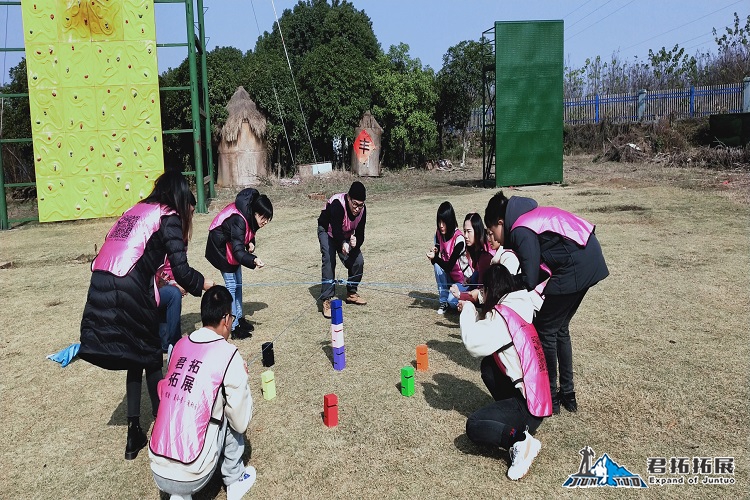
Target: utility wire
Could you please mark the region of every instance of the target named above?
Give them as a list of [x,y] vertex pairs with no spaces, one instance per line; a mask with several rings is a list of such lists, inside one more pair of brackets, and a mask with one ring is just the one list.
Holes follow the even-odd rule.
[[694,20],[687,22],[669,30],[658,34],[647,39],[625,48],[622,50],[627,50],[638,46],[664,35],[672,32],[690,24],[703,20],[707,17],[726,9],[735,5],[745,2],[747,0],[739,0],[735,2],[718,9],[707,14],[702,15]]
[[619,11],[631,4],[636,0],[631,0],[631,1],[623,5],[619,8],[613,11],[609,14],[599,19],[576,33],[565,39],[567,41],[583,32]]
[[311,138],[302,106],[300,97],[296,85],[287,50],[275,6],[274,0],[270,0],[272,5],[282,44],[287,61],[291,78],[297,99],[302,119],[311,149],[314,163],[318,163],[316,157]]
[[601,5],[592,11],[588,14],[577,21],[571,24],[568,28],[571,28],[585,19],[591,15],[607,5],[613,1],[614,0],[608,0],[607,2]]
[[[293,165],[295,164],[294,155],[293,156],[291,145],[284,122],[284,115],[281,107],[280,102],[273,77],[267,66],[266,67],[266,72],[271,83],[274,96],[277,106],[281,123],[291,160]],[[254,0],[251,0],[251,6],[255,20],[256,26],[260,37],[262,35],[254,6]]]

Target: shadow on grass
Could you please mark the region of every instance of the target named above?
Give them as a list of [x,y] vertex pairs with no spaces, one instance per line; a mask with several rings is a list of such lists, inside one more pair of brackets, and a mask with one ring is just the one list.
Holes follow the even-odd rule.
[[471,369],[476,369],[479,365],[478,361],[470,356],[468,352],[464,347],[462,342],[434,340],[428,340],[426,343],[429,349],[442,353],[449,359],[459,365]]
[[448,181],[447,184],[452,186],[465,187],[487,189],[496,189],[494,180],[472,179],[457,179]]
[[465,433],[458,436],[454,439],[454,444],[457,450],[465,454],[470,455],[484,456],[490,458],[504,460],[509,466],[510,464],[508,452],[500,448],[478,445],[472,442]]
[[413,308],[421,308],[435,310],[439,307],[439,299],[437,293],[428,293],[421,291],[412,291],[408,292],[407,296],[413,299],[412,304],[408,307]]
[[321,343],[320,341],[321,349],[328,359],[331,366],[333,366],[333,353],[332,342],[330,341],[322,341]]
[[456,411],[467,417],[477,409],[487,404],[492,400],[489,394],[480,388],[476,383],[461,379],[449,374],[437,374],[433,376],[433,382],[422,382],[423,391],[426,402],[433,408],[449,411]]

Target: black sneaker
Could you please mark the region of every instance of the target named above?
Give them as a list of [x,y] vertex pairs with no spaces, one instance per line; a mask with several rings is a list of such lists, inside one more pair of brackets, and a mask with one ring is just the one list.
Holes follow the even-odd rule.
[[567,393],[559,392],[559,400],[561,404],[567,411],[572,412],[577,412],[577,403],[576,399],[575,392]]
[[231,333],[231,339],[236,340],[246,339],[252,337],[252,333],[238,325]]
[[559,392],[555,392],[552,396],[552,410],[553,414],[559,414],[560,412],[560,403]]
[[243,329],[248,332],[253,332],[254,330],[254,326],[243,317],[238,320],[238,327]]

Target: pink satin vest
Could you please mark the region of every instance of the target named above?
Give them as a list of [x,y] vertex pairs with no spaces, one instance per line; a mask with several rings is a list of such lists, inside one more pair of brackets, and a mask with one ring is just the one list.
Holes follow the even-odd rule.
[[[451,278],[454,282],[463,284],[467,278],[473,274],[473,270],[470,264],[465,244],[464,251],[458,259],[450,273]],[[445,241],[440,233],[436,231],[436,239],[438,243],[439,255],[442,260],[448,261],[456,244],[458,237],[463,236],[462,232],[457,228],[450,239]]]
[[178,341],[172,352],[166,376],[158,384],[158,392],[160,399],[159,408],[152,432],[150,443],[150,449],[154,454],[187,464],[191,463],[199,457],[205,443],[206,432],[211,419],[212,410],[230,362],[237,351],[236,347],[221,339],[204,343],[195,343],[187,336]]
[[[235,203],[232,203],[228,205],[221,211],[216,216],[209,227],[209,231],[210,231],[218,227],[229,217],[235,214],[240,215],[245,224],[245,235],[244,244],[246,245],[250,242],[254,235],[250,228],[249,224],[242,213],[237,209]],[[228,241],[226,245],[226,254],[227,262],[231,265],[239,265],[239,263],[233,255],[231,241]]]
[[127,275],[143,255],[147,243],[151,236],[160,228],[162,216],[177,213],[173,210],[163,205],[144,203],[137,203],[123,214],[109,231],[99,252],[91,266],[92,271],[107,271],[119,277]]
[[[552,414],[552,406],[549,377],[544,354],[542,346],[535,328],[532,324],[525,321],[512,309],[499,303],[495,308],[505,321],[512,339],[512,345],[516,350],[520,358],[523,375],[522,379],[513,381],[514,385],[521,381],[524,383],[527,406],[531,414],[537,417],[545,417]],[[508,343],[493,354],[493,358],[503,373],[507,373],[498,353],[512,346]]]
[[[350,220],[347,214],[348,210],[347,204],[345,198],[345,193],[334,194],[326,203],[326,207],[335,200],[339,200],[344,209],[344,215],[342,227],[342,230],[344,234],[344,239],[348,240],[355,230],[362,218],[364,211],[364,207],[356,217],[354,220]],[[329,236],[333,238],[332,228],[330,223],[327,231]]]
[[574,214],[554,207],[538,207],[520,216],[512,226],[511,231],[517,227],[522,226],[530,229],[537,234],[545,232],[552,232],[569,239],[573,241],[582,247],[585,247],[591,234],[594,230],[595,226]]

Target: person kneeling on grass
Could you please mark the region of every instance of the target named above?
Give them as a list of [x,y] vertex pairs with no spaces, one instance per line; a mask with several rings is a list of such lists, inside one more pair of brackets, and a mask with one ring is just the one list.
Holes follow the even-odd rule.
[[219,464],[229,500],[241,499],[256,480],[255,467],[243,465],[244,435],[252,414],[252,399],[248,383],[247,366],[236,347],[228,342],[234,318],[232,312],[232,296],[225,287],[218,285],[207,290],[201,302],[202,328],[179,340],[172,351],[166,376],[158,385],[160,403],[150,441],[149,454],[152,472],[158,488],[171,495],[173,500],[188,499],[208,483]]
[[552,414],[552,401],[545,358],[532,322],[534,311],[530,293],[524,290],[514,292],[514,279],[505,266],[493,265],[488,268],[482,276],[484,304],[481,311],[477,311],[473,303],[468,301],[459,301],[461,335],[465,346],[473,357],[483,357],[481,364],[482,379],[495,402],[470,414],[466,424],[466,434],[474,443],[508,449],[511,461],[507,476],[514,481],[526,475],[541,446],[541,442],[532,436],[544,418]]

